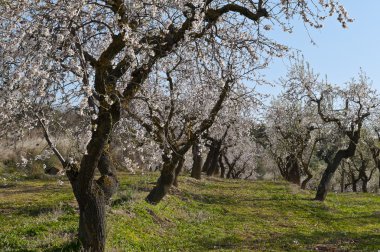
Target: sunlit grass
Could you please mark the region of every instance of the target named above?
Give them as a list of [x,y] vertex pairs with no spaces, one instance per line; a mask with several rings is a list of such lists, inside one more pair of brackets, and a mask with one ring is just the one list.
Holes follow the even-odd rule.
[[[227,251],[377,251],[380,247],[380,196],[371,194],[353,193],[338,194],[330,193],[325,203],[313,201],[314,192],[300,190],[296,187],[283,182],[255,182],[235,180],[205,179],[199,181],[186,177],[181,177],[179,189],[175,189],[157,207],[145,203],[144,198],[158,175],[133,175],[123,174],[119,191],[107,211],[108,225],[107,251],[205,251],[210,250]],[[68,251],[77,249],[76,234],[78,215],[75,201],[67,181],[62,186],[55,181],[18,181],[11,187],[0,189],[0,251]]]

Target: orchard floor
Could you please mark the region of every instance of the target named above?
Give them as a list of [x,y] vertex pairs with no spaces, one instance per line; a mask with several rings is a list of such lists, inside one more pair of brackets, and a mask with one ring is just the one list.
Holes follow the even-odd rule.
[[[285,182],[243,181],[239,180],[205,179],[198,181],[188,177],[180,177],[180,187],[174,190],[157,206],[148,205],[144,200],[158,174],[144,175],[122,174],[120,188],[107,212],[107,251],[334,251],[380,251],[380,195],[353,193],[336,194],[330,193],[325,203],[313,201],[313,192],[303,191]],[[77,207],[67,180],[62,185],[55,179],[48,180],[29,180],[0,183],[0,251],[77,251],[76,233],[78,217]]]

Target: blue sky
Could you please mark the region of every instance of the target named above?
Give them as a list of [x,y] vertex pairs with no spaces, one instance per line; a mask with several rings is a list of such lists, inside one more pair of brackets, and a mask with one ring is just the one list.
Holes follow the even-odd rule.
[[[341,3],[343,3],[350,16],[354,18],[354,22],[349,24],[348,29],[343,29],[334,16],[324,22],[324,28],[316,30],[311,28],[307,31],[302,22],[298,21],[294,21],[294,32],[291,34],[285,34],[277,28],[273,30],[273,38],[293,48],[300,50],[304,56],[306,61],[310,63],[314,70],[322,75],[327,75],[329,81],[336,84],[343,84],[351,78],[356,76],[361,67],[365,71],[372,80],[374,88],[380,91],[380,16],[379,12],[380,8],[380,0],[342,0]],[[264,71],[267,79],[272,81],[277,79],[281,76],[285,75],[288,63],[287,59],[283,58],[274,60],[267,70]],[[273,94],[280,92],[280,87],[276,86],[275,88],[265,87],[258,89]],[[317,45],[312,45],[310,36]]]

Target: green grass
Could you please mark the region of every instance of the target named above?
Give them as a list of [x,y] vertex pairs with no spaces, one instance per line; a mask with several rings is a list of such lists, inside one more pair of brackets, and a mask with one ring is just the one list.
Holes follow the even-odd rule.
[[[292,251],[377,251],[380,247],[380,196],[371,194],[351,193],[340,194],[330,193],[326,202],[322,203],[311,200],[315,193],[301,190],[284,182],[255,182],[235,180],[205,179],[199,181],[186,177],[180,177],[180,189],[175,189],[157,207],[145,203],[144,198],[158,175],[133,175],[123,174],[119,191],[107,211],[108,227],[107,251]],[[78,217],[77,207],[68,183],[60,185],[55,181],[28,180],[15,182],[9,187],[0,189],[0,251],[74,251],[79,247],[75,241]]]

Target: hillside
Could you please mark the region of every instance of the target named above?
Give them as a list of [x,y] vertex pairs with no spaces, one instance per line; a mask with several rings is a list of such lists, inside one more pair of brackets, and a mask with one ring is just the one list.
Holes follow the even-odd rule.
[[[180,189],[175,189],[163,202],[156,206],[149,205],[143,200],[158,175],[136,175],[122,174],[121,179],[121,186],[108,211],[108,229],[107,251],[292,251],[377,251],[380,247],[380,199],[379,195],[346,193],[342,194],[330,193],[325,203],[312,201],[313,192],[303,191],[284,182],[276,182],[206,179],[199,181],[186,177],[180,177]],[[55,180],[26,180],[4,184],[0,190],[0,251],[73,251],[77,246],[74,242],[78,216],[75,202],[67,181],[61,185]]]

